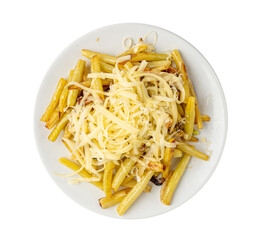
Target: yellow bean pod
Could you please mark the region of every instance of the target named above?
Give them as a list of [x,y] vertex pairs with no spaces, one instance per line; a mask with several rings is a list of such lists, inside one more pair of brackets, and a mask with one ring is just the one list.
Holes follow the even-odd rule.
[[96,52],[84,49],[82,51],[82,55],[86,57],[87,58],[91,59],[94,57],[92,56],[98,55],[101,61],[105,61],[103,62],[113,65],[115,65],[117,59],[118,58],[110,55],[109,55]]
[[145,44],[138,46],[137,50],[138,51],[134,52],[134,48],[132,48],[117,56],[119,57],[128,55],[133,54],[137,54],[147,49],[148,46]]
[[[184,91],[185,89],[185,94],[184,98],[185,98],[184,102],[187,103],[188,98],[190,95],[189,83],[187,74],[185,65],[182,59],[178,50],[176,49],[174,50],[173,50],[171,54],[173,59],[174,59],[175,63],[180,75],[181,76],[184,83],[183,82]],[[183,94],[182,92],[181,94]]]
[[169,55],[167,54],[151,53],[137,53],[139,54],[134,54],[132,55],[130,60],[129,61],[134,62],[143,61],[141,60],[150,61],[156,61],[165,60],[167,59]]
[[65,127],[64,131],[63,138],[65,138],[69,139],[72,135],[72,134],[69,130],[69,125],[68,123]]
[[[81,82],[83,78],[83,74],[85,66],[85,61],[80,59],[81,60],[78,60],[77,64],[74,71],[73,76],[71,81],[80,83]],[[78,94],[79,94],[79,90],[70,90],[68,94],[67,101],[67,106],[72,107],[70,106],[74,106],[77,100]]]
[[113,191],[117,191],[120,186],[129,172],[130,172],[135,163],[136,162],[131,159],[126,159],[120,166],[118,170],[113,179],[112,186],[112,188],[115,190]]
[[194,129],[195,117],[195,97],[189,97],[187,103],[185,111],[185,119],[186,121],[184,126],[184,130],[186,134],[185,137],[186,140],[190,140],[191,137]]
[[183,152],[190,155],[203,160],[208,160],[209,158],[209,156],[195,149],[191,146],[185,143],[178,142],[180,143],[177,144],[177,148],[181,150]]
[[172,175],[168,180],[164,186],[161,187],[165,188],[163,190],[160,198],[162,203],[163,203],[166,205],[170,205],[173,195],[187,166],[190,160],[191,156],[187,154],[184,154],[177,167],[174,171]]
[[195,122],[197,123],[197,127],[198,129],[202,129],[203,127],[202,121],[199,108],[198,106],[198,102],[194,88],[191,80],[188,78],[189,87],[191,96],[195,97],[196,100],[195,101],[196,104],[195,109]]
[[[123,187],[132,188],[137,184],[137,181],[134,179],[133,179],[128,182],[124,182],[120,185]],[[150,192],[152,187],[149,185],[147,185],[144,190],[144,192]]]
[[[64,88],[61,94],[59,104],[59,108],[60,112],[64,112],[65,107],[66,109],[67,103],[67,99],[69,92],[68,88],[66,88],[68,87]],[[71,70],[69,75],[67,83],[68,83],[72,80],[74,72],[74,70]]]
[[201,115],[202,122],[203,121],[210,121],[212,119],[207,115]]
[[183,117],[185,116],[185,113],[181,105],[179,104],[177,104],[177,109],[180,116]]
[[194,129],[192,135],[199,135],[201,133],[199,131]]
[[126,195],[130,190],[131,189],[127,188],[122,190],[121,190],[111,195],[113,196],[107,197],[106,197],[99,199],[99,203],[102,208],[105,209],[115,205],[121,202]]
[[59,120],[63,115],[63,113],[60,113],[59,108],[58,110],[58,106],[54,111],[50,117],[50,118],[46,123],[45,127],[49,129],[51,129],[56,125]]
[[57,86],[50,103],[47,108],[45,112],[41,118],[40,120],[44,122],[47,122],[50,118],[50,117],[56,108],[59,102],[60,96],[65,86],[66,86],[67,80],[66,80],[62,78],[59,81]]
[[127,175],[122,184],[124,184],[129,182],[135,177],[131,174],[129,175]]
[[114,68],[114,66],[110,64],[106,63],[102,61],[99,61],[100,67],[102,71],[103,72],[108,73],[112,73],[112,72]]
[[153,171],[149,171],[145,172],[140,181],[141,182],[136,183],[136,184],[127,194],[120,203],[117,208],[117,211],[120,216],[124,214],[127,210],[139,196],[143,191],[147,185],[154,173]]
[[[75,163],[69,160],[64,158],[60,158],[59,161],[60,163],[73,170],[74,171],[78,171],[80,168],[80,166],[79,166]],[[81,177],[86,178],[91,178],[92,176],[92,175],[88,173],[84,168],[83,170],[82,170],[78,173]],[[95,185],[97,187],[101,190],[103,191],[103,185],[102,181],[97,181],[99,182],[91,182],[91,184]]]
[[[164,156],[163,161],[165,167],[163,173],[162,172],[162,177],[166,179],[167,177],[171,166],[172,160],[174,153],[174,148],[165,148],[165,152]],[[173,139],[172,137],[169,141],[170,143],[174,143],[175,141],[174,137]]]
[[112,181],[113,171],[115,167],[115,165],[111,160],[110,162],[106,162],[105,165],[103,179],[103,186],[106,197],[110,197],[112,194]]
[[173,156],[175,158],[182,157],[182,151],[178,149],[174,149]]
[[[100,73],[101,71],[101,70],[99,62],[99,57],[96,55],[92,57],[91,62],[91,72],[94,73]],[[95,90],[99,90],[99,91],[103,92],[103,90],[102,79],[100,78],[97,78],[93,79],[93,80],[91,84],[91,88]],[[104,97],[103,93],[98,93],[99,96],[103,101]]]
[[55,127],[50,134],[48,138],[50,141],[55,142],[58,137],[61,131],[62,130],[64,129],[66,125],[69,121],[68,118],[68,114],[70,113],[66,112],[62,117]]

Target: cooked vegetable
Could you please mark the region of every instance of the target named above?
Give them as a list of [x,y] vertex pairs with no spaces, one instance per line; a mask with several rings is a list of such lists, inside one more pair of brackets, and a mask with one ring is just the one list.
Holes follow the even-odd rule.
[[185,94],[184,98],[185,98],[184,102],[187,103],[188,98],[190,97],[190,93],[189,84],[187,73],[185,65],[182,59],[178,50],[176,49],[172,51],[172,56],[175,62],[177,68],[180,73],[181,76],[184,83],[183,82],[184,89],[184,93],[181,93],[181,95]]
[[70,131],[69,130],[69,125],[68,123],[65,127],[64,131],[63,138],[70,138],[72,135]]
[[205,154],[197,150],[191,146],[185,143],[179,142],[178,141],[177,148],[179,149],[185,153],[203,160],[208,160],[209,158],[210,157]]
[[[92,57],[91,62],[91,72],[94,73],[100,73],[101,71],[100,65],[99,62],[99,57],[96,55]],[[91,84],[91,88],[103,92],[103,87],[101,78],[94,78]],[[103,101],[104,97],[102,93],[98,93],[98,94]]]
[[108,73],[112,73],[113,69],[114,69],[113,65],[108,64],[102,61],[99,61],[100,67],[102,71]]
[[[65,87],[62,92],[60,98],[59,104],[59,108],[60,112],[64,112],[65,107],[66,109],[67,103],[67,99],[69,92],[67,87]],[[75,70],[71,70],[69,75],[67,83],[71,82],[73,77],[74,71]]]
[[106,197],[110,197],[112,194],[112,180],[113,172],[115,165],[113,162],[106,162],[105,164],[103,180],[103,186]]
[[[69,182],[73,184],[87,182],[91,183],[103,191],[104,196],[98,200],[102,208],[107,208],[119,203],[117,210],[119,215],[123,215],[139,196],[143,192],[151,192],[150,180],[157,186],[161,185],[160,198],[164,204],[170,204],[174,193],[192,155],[193,156],[205,160],[210,159],[207,155],[195,149],[190,143],[199,141],[195,136],[199,134],[196,128],[201,130],[203,121],[210,121],[210,116],[200,114],[198,101],[192,82],[188,77],[185,65],[178,50],[162,53],[156,53],[153,45],[140,39],[139,43],[131,46],[117,57],[105,54],[83,49],[81,54],[90,60],[88,71],[84,60],[78,60],[74,70],[70,71],[68,80],[61,79],[55,91],[51,102],[41,120],[46,122],[45,126],[49,129],[54,128],[48,137],[50,141],[55,141],[63,130],[62,142],[71,154],[70,160],[61,157],[59,162],[73,170],[73,173],[64,175],[57,174],[63,177],[70,177]],[[177,169],[173,169],[178,164]],[[78,174],[79,178],[74,177]]]
[[62,78],[60,79],[53,96],[50,103],[47,108],[45,112],[41,118],[40,120],[44,122],[47,122],[50,118],[52,114],[56,108],[58,104],[60,96],[67,82],[65,79]]
[[[92,80],[87,80],[85,81],[80,83],[80,85],[84,86],[85,87],[90,88],[91,86]],[[113,81],[110,79],[103,79],[102,81],[102,85],[105,86],[109,86]],[[73,85],[69,85],[68,90],[81,89],[79,86]]]
[[176,189],[179,182],[190,160],[191,156],[187,154],[184,154],[176,169],[175,170],[168,180],[166,181],[166,185],[162,185],[163,189],[161,200],[165,205],[170,205],[174,192]]
[[[71,82],[76,82],[80,83],[82,81],[84,69],[86,62],[80,59],[77,63],[77,64],[74,71]],[[70,90],[68,94],[67,101],[67,106],[69,107],[74,106],[77,100],[78,94],[79,94],[79,90]]]
[[155,61],[166,60],[168,58],[168,54],[151,53],[137,53],[139,54],[130,55],[132,56],[130,60],[132,62],[136,62],[145,60],[146,61]]
[[124,214],[127,210],[139,196],[143,191],[147,185],[147,184],[153,175],[155,173],[152,171],[149,171],[145,172],[140,182],[137,183],[127,194],[120,203],[117,208],[117,211],[120,216]]
[[[85,178],[90,178],[93,176],[86,171],[86,170],[81,167],[80,167],[75,163],[69,160],[64,158],[60,158],[59,161],[62,164],[76,172],[82,177]],[[101,190],[103,191],[103,185],[102,181],[97,181],[99,182],[91,182],[91,184],[95,185],[97,187]]]
[[178,149],[175,148],[173,154],[174,159],[175,158],[180,157],[182,157],[182,151]]
[[[174,154],[174,148],[166,148],[165,150],[165,154],[163,160],[163,162],[165,166],[165,168],[162,174],[163,179],[164,178],[167,178],[171,165],[173,156]],[[172,137],[169,141],[170,143],[174,143],[175,141],[174,137],[173,139]]]
[[49,140],[53,142],[56,141],[56,140],[59,135],[61,131],[62,130],[64,129],[66,125],[69,121],[68,118],[68,114],[70,113],[66,112],[59,121],[55,127],[52,131],[48,138]]
[[181,105],[179,104],[178,103],[177,108],[179,113],[181,117],[184,117],[185,115],[185,113]]
[[202,122],[203,121],[210,121],[210,117],[207,115],[201,115]]
[[185,117],[186,121],[184,126],[184,130],[186,134],[185,140],[189,140],[191,139],[194,128],[195,116],[195,97],[189,97],[188,100],[187,105],[185,111]]
[[90,59],[92,59],[95,55],[99,56],[100,60],[105,62],[106,63],[113,65],[115,65],[117,59],[116,57],[104,54],[95,52],[89,50],[83,49],[82,51],[82,55]]
[[192,135],[199,135],[201,133],[199,131],[194,129]]
[[136,162],[131,159],[126,159],[120,166],[118,170],[113,179],[112,186],[112,188],[115,190],[113,191],[117,191],[119,187],[122,183],[127,175],[131,170],[135,163]]
[[63,113],[60,113],[59,108],[58,110],[58,106],[51,115],[49,120],[46,123],[45,127],[49,129],[52,129],[63,115]]
[[[137,183],[138,182],[134,179],[130,180],[130,181],[125,183],[124,181],[121,185],[122,187],[133,188]],[[151,190],[151,186],[149,185],[147,185],[144,190],[144,192],[150,192]]]
[[116,192],[111,196],[110,197],[106,197],[99,199],[99,203],[100,205],[103,209],[108,208],[121,202],[126,195],[130,190],[131,189],[127,188]]

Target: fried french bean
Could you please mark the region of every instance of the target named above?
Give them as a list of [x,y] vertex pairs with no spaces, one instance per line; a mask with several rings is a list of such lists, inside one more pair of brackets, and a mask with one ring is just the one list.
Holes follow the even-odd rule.
[[[61,94],[59,104],[59,108],[60,112],[64,112],[65,107],[66,109],[67,103],[67,99],[69,92],[68,88],[66,88],[68,87],[64,88]],[[72,81],[73,76],[74,72],[74,70],[71,70],[69,75],[67,83],[70,83],[68,82]]]
[[184,130],[186,134],[185,137],[186,140],[190,140],[191,137],[194,129],[195,117],[195,97],[189,97],[187,103],[185,111],[185,119],[186,121],[184,126]]
[[[94,73],[100,73],[101,71],[101,70],[99,62],[99,57],[96,55],[92,57],[91,62],[91,72]],[[102,79],[100,78],[97,78],[93,79],[93,80],[91,84],[91,88],[95,90],[99,90],[99,91],[103,92],[103,90]],[[99,96],[103,101],[104,97],[103,93],[98,93]]]
[[[188,98],[190,95],[189,83],[186,69],[185,65],[178,50],[176,49],[174,50],[173,50],[171,54],[175,62],[176,66],[183,81],[184,82],[183,85],[185,93],[184,99],[185,98],[184,102],[187,103]],[[182,92],[181,94],[183,94]]]
[[50,134],[48,138],[50,141],[55,142],[58,137],[61,131],[62,130],[64,129],[66,125],[69,121],[68,118],[68,114],[70,113],[66,112],[59,121],[55,127]]
[[50,117],[50,118],[46,123],[45,127],[49,129],[51,129],[56,125],[59,120],[63,115],[63,113],[60,113],[59,108],[58,110],[58,106],[54,111]]
[[167,54],[151,53],[137,53],[139,54],[135,54],[131,55],[131,57],[130,61],[132,62],[136,62],[144,60],[147,61],[156,61],[165,60],[167,59],[169,55]]
[[47,122],[50,118],[52,114],[56,108],[59,102],[60,96],[67,82],[68,81],[63,78],[62,77],[59,81],[57,86],[50,103],[47,108],[45,112],[41,118],[40,120],[44,122]]
[[209,156],[195,149],[191,146],[185,143],[179,142],[178,141],[177,148],[179,149],[183,152],[200,159],[204,160],[208,160],[209,158]]
[[140,181],[141,182],[137,182],[134,187],[130,190],[120,203],[117,208],[117,211],[120,216],[124,214],[127,210],[139,196],[143,191],[147,185],[154,173],[153,171],[149,171],[145,172]]
[[[69,160],[64,158],[60,158],[59,161],[62,164],[76,172],[77,171],[80,169],[80,166],[79,166],[75,163]],[[86,178],[90,178],[93,176],[84,169],[82,170],[78,173],[81,177]],[[97,181],[99,182],[91,182],[91,184],[95,185],[97,187],[101,190],[103,191],[103,185],[102,181]]]
[[[81,82],[83,78],[83,74],[85,66],[85,61],[84,61],[80,59],[77,63],[77,64],[74,71],[71,82],[76,82],[80,83]],[[67,99],[67,106],[69,107],[74,106],[77,100],[78,94],[79,94],[79,90],[69,90],[68,96]]]
[[164,188],[162,193],[161,200],[165,205],[170,205],[173,195],[177,187],[184,172],[190,160],[191,156],[187,154],[184,154],[177,167],[174,171],[172,175],[168,180],[168,182],[162,187]]
[[[123,187],[131,188],[135,186],[137,183],[138,182],[134,179],[133,179],[128,182],[124,182],[120,185]],[[150,192],[151,190],[151,186],[149,185],[147,185],[144,190],[144,192]]]
[[99,61],[100,67],[103,72],[108,73],[112,73],[112,72],[114,68],[114,66],[110,64],[106,63],[102,61]]
[[131,189],[127,188],[116,192],[109,197],[106,197],[99,199],[99,203],[100,205],[103,209],[108,208],[117,204],[121,202],[126,195],[130,190]]
[[210,121],[212,119],[207,115],[201,115],[202,122],[203,121]]
[[117,191],[119,187],[122,183],[127,175],[131,170],[135,163],[133,160],[128,158],[121,164],[118,170],[113,179],[112,186],[112,188],[115,190],[113,191]]
[[82,51],[82,55],[90,59],[94,58],[93,57],[93,56],[98,55],[100,59],[100,60],[112,65],[115,65],[117,58],[113,56],[109,55],[96,52],[91,51],[89,50],[83,49]]
[[[164,159],[163,157],[163,162],[165,167],[163,172],[162,175],[163,178],[167,178],[171,165],[173,156],[174,154],[174,148],[166,148],[165,150]],[[172,137],[169,141],[170,143],[174,143],[175,141],[174,137],[173,139]]]
[[106,197],[110,197],[112,194],[112,181],[113,171],[115,167],[115,165],[111,160],[110,162],[106,162],[105,165],[103,179],[103,186]]
[[175,148],[173,154],[174,159],[175,158],[180,157],[182,157],[182,151],[178,149]]

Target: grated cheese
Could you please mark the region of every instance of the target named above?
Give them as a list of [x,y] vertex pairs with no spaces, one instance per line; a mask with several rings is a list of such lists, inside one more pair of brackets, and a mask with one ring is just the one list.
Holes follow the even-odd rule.
[[[73,140],[62,138],[66,142],[81,165],[80,172],[83,168],[93,174],[91,179],[73,179],[70,183],[75,183],[87,181],[100,181],[103,174],[99,174],[104,170],[104,163],[111,161],[119,165],[123,159],[128,157],[146,167],[149,161],[162,161],[165,147],[175,147],[175,143],[169,143],[170,137],[176,134],[175,126],[178,124],[178,116],[177,105],[184,101],[184,99],[178,99],[177,91],[184,92],[182,78],[178,77],[174,74],[165,72],[145,72],[148,63],[144,60],[137,66],[130,67],[120,67],[119,64],[130,60],[132,55],[126,55],[118,58],[112,73],[91,73],[87,74],[87,79],[94,79],[99,78],[112,80],[109,90],[104,92],[86,87],[76,82],[71,82],[68,84],[77,86],[83,90],[83,98],[73,108],[69,115],[69,130],[73,136]],[[131,172],[139,180],[144,168],[138,169],[135,164]],[[133,47],[134,53],[146,42],[142,41]],[[145,145],[145,155],[141,156],[141,149]],[[100,99],[99,94],[104,94],[104,100]],[[153,47],[151,44],[148,49],[152,51]],[[131,50],[131,45],[126,48]]]

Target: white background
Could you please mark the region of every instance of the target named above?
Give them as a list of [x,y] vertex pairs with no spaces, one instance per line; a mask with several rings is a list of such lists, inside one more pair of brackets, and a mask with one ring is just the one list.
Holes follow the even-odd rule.
[[[1,81],[0,90],[1,115],[0,122],[1,126],[0,217],[0,239],[86,239],[90,238],[135,239],[248,239],[256,239],[255,227],[256,203],[255,191],[256,187],[255,126],[255,107],[256,87],[255,70],[256,42],[255,25],[256,19],[254,1],[218,1],[157,1],[153,2],[133,0],[125,1],[27,1],[0,1],[0,22],[1,26],[0,51]],[[216,171],[206,185],[190,200],[178,208],[161,216],[138,220],[124,220],[108,218],[86,210],[65,196],[52,181],[43,166],[36,149],[33,132],[33,111],[36,95],[41,81],[48,68],[57,55],[72,41],[89,31],[107,25],[122,22],[137,22],[150,24],[165,28],[185,38],[203,54],[215,70],[220,80],[227,99],[229,118],[228,136],[224,152]]]

